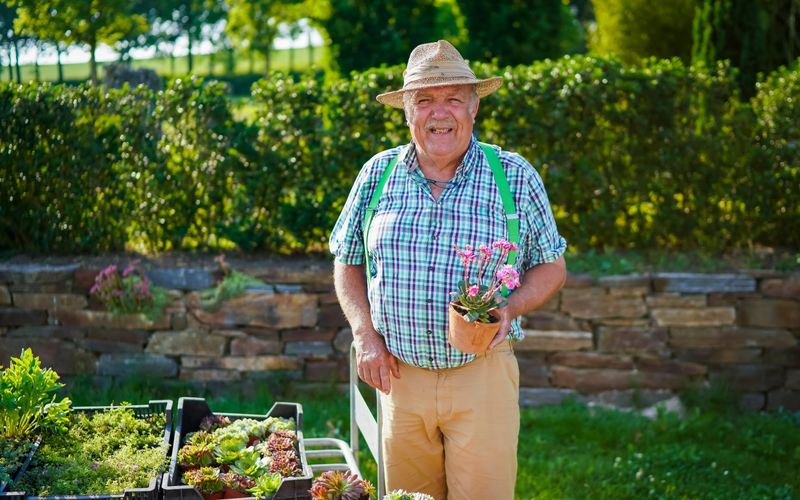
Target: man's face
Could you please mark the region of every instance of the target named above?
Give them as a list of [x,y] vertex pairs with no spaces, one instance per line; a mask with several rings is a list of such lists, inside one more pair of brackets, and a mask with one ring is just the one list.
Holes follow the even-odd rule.
[[469,146],[479,102],[469,85],[453,85],[451,86],[435,87],[414,91],[406,102],[406,117],[414,142],[421,153],[434,160],[447,162],[459,160]]

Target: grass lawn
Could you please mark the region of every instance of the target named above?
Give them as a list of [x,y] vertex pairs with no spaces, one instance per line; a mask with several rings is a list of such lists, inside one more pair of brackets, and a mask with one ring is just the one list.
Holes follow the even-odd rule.
[[[517,499],[607,498],[616,499],[652,498],[754,499],[759,498],[800,498],[800,413],[747,414],[734,410],[728,399],[707,391],[686,394],[684,400],[689,410],[684,420],[667,413],[651,420],[633,413],[607,409],[589,408],[577,403],[565,403],[559,406],[523,410],[521,421]],[[330,390],[271,395],[269,386],[277,394],[281,384],[266,383],[254,393],[241,394],[236,384],[223,396],[209,396],[211,408],[221,412],[265,413],[275,400],[295,401],[303,404],[305,437],[333,436],[347,440],[349,425],[347,396]],[[170,386],[147,380],[132,380],[123,384],[100,388],[78,379],[69,394],[75,405],[102,404],[125,401],[140,403],[153,399],[205,395],[187,385]],[[362,470],[368,478],[375,479],[375,465],[366,452],[361,453]]]
[[[132,66],[153,69],[163,77],[188,73],[188,59],[185,55],[173,59],[169,57],[157,57],[149,59],[138,59],[133,61]],[[207,76],[210,72],[214,75],[224,75],[227,70],[227,54],[220,51],[212,60],[209,54],[196,54],[193,58],[193,73]],[[327,59],[328,50],[327,46],[313,48],[312,54],[307,47],[295,49],[293,69],[298,71],[306,69],[311,65],[322,66]],[[253,66],[251,66],[249,53],[236,53],[234,74],[265,73],[265,61],[262,55],[253,55]],[[89,62],[63,65],[64,79],[69,80],[89,79]],[[272,70],[290,70],[290,49],[272,50],[270,64]],[[48,64],[39,67],[41,81],[57,81],[57,64]],[[20,66],[22,81],[35,80],[35,68],[32,63]],[[8,81],[8,66],[4,65],[0,68],[0,81]],[[99,63],[99,77],[103,75],[103,63]]]

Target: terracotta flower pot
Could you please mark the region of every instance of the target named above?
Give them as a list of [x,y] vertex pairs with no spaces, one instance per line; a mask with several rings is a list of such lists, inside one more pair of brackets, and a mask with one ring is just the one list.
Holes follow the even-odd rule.
[[470,322],[465,321],[460,310],[461,306],[451,301],[449,309],[449,319],[448,338],[451,345],[462,352],[470,354],[481,354],[486,351],[491,341],[499,330],[500,323],[499,320],[492,323],[484,323],[476,321]]
[[224,490],[222,498],[224,499],[241,498],[246,498],[252,495],[244,493],[238,491],[232,488],[226,486]]
[[206,493],[202,494],[204,500],[218,500],[222,499],[223,494],[223,490],[218,492],[210,493]]

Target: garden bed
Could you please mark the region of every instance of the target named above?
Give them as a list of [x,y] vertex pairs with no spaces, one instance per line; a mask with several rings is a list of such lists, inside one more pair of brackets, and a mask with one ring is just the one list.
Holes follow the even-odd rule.
[[184,484],[181,477],[182,473],[179,463],[179,451],[185,443],[187,436],[200,430],[203,420],[212,416],[225,417],[232,422],[245,419],[264,421],[272,417],[293,420],[295,429],[297,454],[299,461],[299,471],[295,477],[282,477],[280,485],[270,498],[275,500],[304,499],[310,498],[308,491],[311,487],[313,474],[307,462],[302,429],[302,406],[296,403],[276,402],[265,415],[229,413],[214,413],[203,398],[179,398],[178,411],[168,472],[164,475],[162,487],[164,500],[203,500],[203,496],[196,488]]
[[[52,442],[44,441],[33,457],[27,470],[23,470],[12,486],[15,492],[3,493],[0,497],[9,498],[18,496],[30,498],[47,499],[64,498],[67,494],[71,500],[102,500],[122,497],[127,500],[158,500],[160,491],[160,480],[166,465],[172,434],[172,400],[154,400],[145,405],[75,407],[72,412],[70,432],[75,432],[76,427],[85,433],[89,424],[95,440],[86,438],[86,434],[77,433],[75,437],[85,439],[76,445],[65,438],[53,438]],[[151,433],[120,435],[115,429],[125,428],[122,424],[126,418],[130,421],[131,414],[136,421],[154,418],[163,419],[163,431],[157,445],[163,452],[163,459],[152,475],[139,470],[139,465],[129,458],[141,455],[143,449],[155,450],[155,436]],[[88,468],[98,472],[98,479],[104,471],[133,475],[148,475],[149,479],[147,486],[125,489],[122,493],[80,490],[89,480],[84,462],[91,462]],[[98,413],[107,415],[111,410],[120,412],[120,421],[115,423],[111,416],[106,420],[94,418]],[[64,492],[65,484],[77,482],[77,491]],[[64,470],[82,471],[71,482]],[[114,460],[108,456],[100,456],[100,452],[114,449]],[[153,421],[151,425],[161,427],[161,421]],[[46,494],[37,497],[43,487]],[[136,443],[142,444],[141,448],[136,448]],[[80,426],[74,426],[75,422],[80,422]]]

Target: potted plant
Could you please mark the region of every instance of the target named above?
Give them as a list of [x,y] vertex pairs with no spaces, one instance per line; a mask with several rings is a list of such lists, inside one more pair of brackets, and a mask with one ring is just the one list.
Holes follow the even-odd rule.
[[390,492],[385,495],[382,500],[435,500],[432,496],[424,493],[416,492],[408,492],[402,489],[398,489]]
[[375,489],[371,482],[361,479],[358,475],[348,471],[327,471],[315,479],[309,492],[313,500],[370,500],[375,498]]
[[256,487],[256,481],[246,475],[232,471],[230,471],[219,475],[224,485],[223,498],[242,498],[250,496],[248,490]]
[[224,487],[223,481],[220,477],[220,473],[218,468],[210,467],[201,467],[186,471],[183,476],[184,483],[195,487],[205,500],[217,500],[222,498]]
[[[491,246],[481,245],[476,251],[471,245],[467,245],[464,250],[455,245],[455,249],[464,267],[463,278],[458,284],[458,290],[450,293],[456,298],[450,303],[449,315],[448,339],[451,345],[460,351],[471,354],[481,354],[485,351],[499,329],[499,318],[492,312],[508,304],[501,292],[505,290],[511,290],[519,286],[519,273],[509,265],[502,265],[510,251],[517,251],[517,245],[502,239],[492,243]],[[477,265],[477,276],[473,278],[470,271]],[[500,255],[492,266],[495,254]]]
[[170,300],[169,294],[163,288],[152,286],[150,279],[138,269],[141,261],[138,259],[131,262],[120,272],[115,264],[109,265],[96,276],[94,285],[90,288],[90,294],[94,296],[113,314],[142,313],[150,320],[160,318]]

